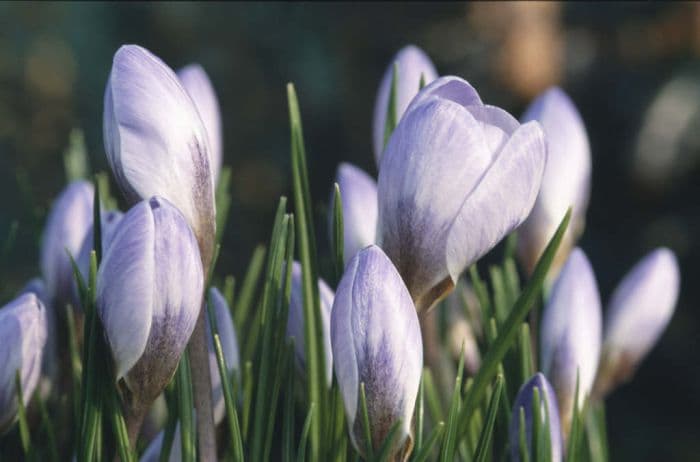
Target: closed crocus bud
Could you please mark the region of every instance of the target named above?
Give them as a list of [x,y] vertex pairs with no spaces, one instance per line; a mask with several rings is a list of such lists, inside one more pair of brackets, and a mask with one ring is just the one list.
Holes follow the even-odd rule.
[[475,90],[465,81],[456,77],[441,77],[426,87],[413,100],[390,139],[381,162],[378,184],[379,211],[378,226],[378,242],[397,267],[405,282],[419,311],[426,310],[452,289],[462,271],[491,249],[527,217],[537,197],[546,157],[544,135],[537,122],[521,124],[504,110],[483,104]]
[[[238,371],[240,366],[240,359],[237,338],[230,309],[225,299],[219,290],[215,288],[210,288],[208,302],[212,304],[216,319],[216,323],[221,345],[223,356],[225,360],[229,377],[236,371]],[[210,332],[210,327],[207,317],[207,338],[210,339],[209,344],[209,356],[215,423],[220,423],[225,414],[225,403],[221,379],[216,358],[216,351],[214,347],[213,338]]]
[[[338,168],[336,176],[336,181],[339,187],[341,197],[343,217],[344,251],[344,262],[349,262],[359,250],[375,242],[377,222],[377,185],[375,180],[361,169],[348,163],[341,163]],[[331,207],[331,223],[333,219],[333,211]]]
[[103,257],[97,276],[97,307],[114,361],[116,380],[123,380],[130,393],[130,406],[147,406],[158,396],[173,374],[194,327],[199,311],[203,290],[203,271],[196,240],[184,217],[173,205],[163,198],[153,197],[134,206],[122,219]]
[[541,363],[542,370],[552,384],[557,394],[560,418],[565,435],[567,435],[570,427],[576,391],[577,375],[579,382],[578,406],[580,410],[592,388],[598,366],[601,344],[602,319],[600,297],[593,270],[587,258],[582,250],[575,248],[571,253],[553,286],[543,313],[541,328]]
[[92,224],[93,212],[94,188],[88,181],[77,181],[68,185],[53,204],[47,220],[40,253],[40,263],[43,276],[45,281],[49,299],[61,305],[65,303],[75,303],[73,296],[73,286],[74,276],[69,254],[76,258],[87,233]]
[[409,455],[412,447],[411,423],[423,365],[422,341],[418,319],[411,297],[395,267],[379,247],[373,245],[360,251],[349,263],[337,289],[331,316],[331,337],[335,374],[343,397],[351,440],[357,451],[364,455],[367,444],[363,436],[362,415],[359,405],[360,384],[364,383],[372,446],[379,448],[394,424],[400,420],[401,424],[394,443],[393,454]]
[[570,206],[572,210],[571,221],[558,250],[553,266],[553,274],[562,265],[583,230],[585,222],[585,215],[588,204],[591,176],[591,154],[586,130],[580,115],[570,98],[559,88],[552,88],[544,93],[532,103],[522,118],[524,122],[535,120],[539,122],[545,134],[548,151],[546,164],[538,197],[530,215],[518,231],[518,251],[521,262],[528,272],[531,272]]
[[[295,358],[298,370],[303,374],[306,369],[306,361],[303,294],[302,269],[300,264],[295,261],[292,267],[291,293],[286,333],[287,337],[294,337]],[[319,279],[318,286],[320,298],[320,308],[325,358],[325,369],[329,388],[332,381],[333,355],[332,357],[330,320],[334,297],[334,293],[323,280]]]
[[399,120],[413,98],[420,89],[421,77],[426,85],[439,77],[432,62],[426,53],[418,47],[413,45],[408,45],[400,50],[393,58],[387,67],[380,84],[375,102],[373,124],[373,141],[375,158],[379,166],[384,148],[386,118],[391,91],[395,64],[398,70],[395,102],[397,122]]
[[179,70],[177,74],[183,86],[192,99],[202,120],[208,136],[210,149],[210,166],[211,164],[215,185],[218,180],[219,174],[221,169],[223,153],[222,146],[222,135],[219,103],[213,86],[207,74],[200,64],[191,64]]
[[24,405],[27,405],[39,381],[43,349],[47,338],[47,327],[44,306],[34,293],[25,293],[0,309],[0,377],[0,434],[4,433],[14,422],[18,411],[16,383],[16,375],[19,371],[20,381],[22,386]]
[[122,191],[131,204],[155,196],[162,196],[180,210],[197,237],[205,269],[212,259],[215,234],[215,209],[213,176],[210,158],[208,136],[195,104],[174,72],[158,58],[143,48],[133,45],[124,45],[116,52],[104,97],[104,142],[109,164]]
[[677,261],[673,252],[665,248],[659,248],[646,256],[630,271],[620,283],[613,294],[606,313],[602,357],[596,385],[596,394],[604,395],[617,385],[632,377],[638,365],[655,344],[667,326],[673,314],[678,296],[680,283],[680,276]]
[[547,424],[549,429],[550,449],[550,455],[546,460],[557,462],[562,460],[562,437],[558,412],[556,396],[552,387],[543,374],[538,372],[527,382],[521,387],[517,395],[513,409],[509,430],[509,436],[511,459],[516,462],[520,461],[520,453],[521,443],[520,436],[521,428],[520,415],[523,411],[525,427],[524,431],[528,452],[531,458],[535,457],[532,453],[533,417],[534,405],[533,401],[534,389],[538,389],[541,416],[540,420],[543,425]]
[[58,370],[58,366],[56,358],[57,351],[56,324],[56,314],[50,303],[48,292],[46,285],[41,278],[34,278],[27,283],[21,291],[19,295],[32,294],[38,298],[41,303],[45,308],[44,312],[46,327],[46,338],[45,345],[43,350],[41,366],[41,376],[39,386],[39,391],[42,398],[47,398],[50,394],[52,388],[52,384],[56,377]]

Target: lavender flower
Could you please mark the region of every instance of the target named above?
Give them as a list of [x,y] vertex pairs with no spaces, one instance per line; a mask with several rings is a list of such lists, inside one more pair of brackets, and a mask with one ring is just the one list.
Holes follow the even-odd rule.
[[15,378],[18,371],[23,391],[24,406],[28,404],[39,380],[41,368],[42,354],[47,335],[47,328],[44,305],[33,293],[27,293],[14,300],[0,309],[0,377],[0,434],[4,433],[14,422],[18,411],[17,392],[15,384]]
[[585,127],[574,104],[562,90],[555,87],[545,92],[532,103],[522,118],[524,122],[534,120],[540,123],[545,134],[548,151],[547,160],[539,194],[531,213],[518,232],[518,249],[520,258],[527,271],[531,272],[569,207],[573,207],[571,220],[555,259],[553,274],[563,262],[583,231],[589,196],[591,176],[591,154]]
[[366,442],[363,436],[359,405],[359,392],[361,382],[365,385],[368,411],[373,447],[379,448],[393,425],[400,420],[401,424],[394,448],[394,452],[411,450],[410,427],[423,365],[422,344],[418,318],[409,293],[396,269],[379,247],[373,245],[362,250],[349,263],[338,287],[331,315],[331,338],[335,372],[345,405],[347,421],[352,443],[360,453],[364,453]]
[[427,85],[439,76],[432,62],[425,52],[415,45],[408,45],[401,49],[392,59],[383,76],[378,90],[374,109],[373,126],[373,143],[376,162],[379,166],[384,148],[385,126],[395,64],[398,69],[395,104],[397,121],[400,119],[414,96],[418,93],[422,76]]
[[336,181],[340,189],[343,213],[344,255],[345,262],[349,262],[359,250],[375,242],[377,222],[377,188],[376,181],[361,169],[348,163],[341,163],[338,168],[336,176]]
[[536,121],[521,125],[511,115],[499,108],[483,104],[475,90],[465,81],[456,77],[441,77],[426,87],[414,98],[390,139],[380,165],[378,185],[379,208],[378,243],[392,260],[402,276],[419,311],[427,309],[451,290],[462,271],[487,252],[527,217],[537,197],[546,157],[544,135]]
[[48,292],[46,285],[42,279],[37,277],[31,280],[23,287],[18,296],[28,294],[32,294],[37,297],[39,301],[44,307],[44,313],[46,328],[46,339],[43,350],[41,364],[41,376],[39,382],[38,390],[42,398],[46,398],[49,396],[58,372],[57,349],[56,318],[56,313],[51,304]]
[[601,345],[602,319],[600,297],[592,268],[586,256],[582,250],[575,248],[571,253],[553,286],[551,293],[544,309],[541,328],[541,342],[540,363],[542,370],[552,384],[558,398],[560,418],[565,435],[569,433],[576,391],[577,375],[579,382],[578,406],[580,410],[592,388],[597,369]]
[[157,397],[172,376],[193,329],[199,312],[203,287],[203,271],[195,237],[182,214],[164,198],[153,197],[136,205],[124,216],[104,256],[97,275],[97,307],[114,360],[117,380],[123,379],[135,403],[149,404]]
[[614,386],[631,378],[639,364],[658,340],[668,324],[673,314],[678,296],[680,283],[680,275],[677,261],[673,252],[666,248],[659,248],[649,254],[636,264],[620,283],[613,294],[606,312],[602,359],[596,385],[597,393],[603,395],[610,391]]

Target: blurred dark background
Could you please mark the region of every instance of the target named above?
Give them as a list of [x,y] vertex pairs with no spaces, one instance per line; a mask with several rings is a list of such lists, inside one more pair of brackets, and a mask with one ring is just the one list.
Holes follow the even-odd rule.
[[670,327],[631,383],[618,390],[607,402],[612,460],[697,460],[700,453],[700,366],[698,356],[700,229],[700,4],[665,3],[559,4],[555,3],[265,4],[188,4],[0,3],[0,244],[16,225],[14,245],[0,249],[0,296],[5,303],[38,269],[38,245],[47,208],[65,183],[63,156],[72,128],[83,128],[93,171],[107,170],[102,141],[102,96],[114,52],[123,43],[142,44],[176,68],[196,60],[206,68],[218,93],[223,114],[225,163],[233,168],[233,202],[218,272],[241,275],[255,245],[267,239],[277,197],[290,189],[286,83],[295,82],[301,103],[316,211],[322,223],[337,163],[345,159],[376,175],[371,146],[371,117],[377,85],[394,52],[408,43],[418,44],[432,57],[440,74],[456,74],[472,82],[486,102],[502,106],[518,117],[531,99],[550,85],[559,84],[575,99],[587,126],[593,153],[593,185],[586,232],[581,242],[595,268],[604,301],[630,266],[651,248],[664,244],[678,253],[682,274],[681,299]]

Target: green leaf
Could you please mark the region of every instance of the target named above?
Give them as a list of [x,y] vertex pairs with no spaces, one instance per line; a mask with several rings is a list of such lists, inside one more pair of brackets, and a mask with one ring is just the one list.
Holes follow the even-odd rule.
[[343,214],[341,194],[340,191],[339,186],[336,182],[334,185],[333,210],[332,248],[333,249],[335,273],[335,278],[337,284],[339,282],[344,270],[344,233]]
[[396,108],[397,100],[398,70],[398,63],[394,63],[392,73],[392,78],[389,96],[385,121],[383,147],[385,148],[397,124],[397,106]]
[[254,375],[251,361],[246,361],[244,364],[242,376],[243,402],[243,437],[245,441],[248,441],[250,417],[253,402],[254,382]]
[[63,153],[64,168],[66,176],[67,182],[70,182],[87,178],[88,174],[90,170],[89,166],[88,157],[83,131],[74,127],[69,136],[69,143]]
[[471,282],[480,305],[482,315],[482,319],[487,320],[493,317],[493,312],[491,303],[486,286],[479,275],[476,263],[469,268]]
[[235,398],[233,392],[230,379],[227,373],[228,370],[223,353],[218,332],[213,335],[216,357],[222,384],[226,409],[227,420],[229,428],[229,438],[233,450],[234,460],[239,461],[243,461],[243,446],[236,406]]
[[504,379],[502,375],[498,375],[496,380],[487,412],[486,422],[482,430],[474,457],[474,462],[482,462],[486,461],[493,435],[494,427],[500,399],[502,392],[504,383]]
[[393,424],[388,433],[378,453],[376,460],[379,462],[388,462],[393,455],[392,450],[394,449],[395,441],[402,423],[400,419]]
[[[285,392],[285,404],[283,413],[282,432],[282,462],[292,462],[294,459],[294,452],[293,448],[294,442],[294,424],[295,420],[294,409],[294,401],[296,380],[293,380],[292,374],[289,374],[289,378]],[[287,348],[287,356],[292,362],[294,359],[294,337],[288,339]]]
[[449,414],[445,439],[443,441],[443,446],[440,460],[443,462],[449,462],[455,460],[455,446],[457,439],[457,433],[458,417],[462,402],[461,389],[464,364],[464,356],[463,351],[460,354],[460,358]]
[[360,402],[361,421],[365,446],[365,453],[364,455],[366,460],[373,460],[373,450],[371,426],[369,418],[367,404],[365,386],[364,382],[361,382],[359,390]]
[[59,462],[59,455],[56,441],[54,428],[43,398],[41,397],[41,393],[35,394],[37,402],[38,400],[41,416],[42,424],[45,430],[49,454],[49,458],[51,462]]
[[529,324],[523,323],[520,330],[520,343],[519,347],[520,357],[520,383],[524,383],[535,374],[534,357],[532,353],[532,342],[530,334]]
[[434,427],[432,432],[421,449],[421,450],[416,453],[411,462],[425,462],[433,451],[433,450],[437,445],[444,432],[445,428],[445,423],[441,421]]
[[314,412],[315,408],[315,403],[310,403],[308,412],[304,423],[299,445],[297,455],[297,461],[302,462],[305,460],[307,442],[309,438],[309,435]]
[[[71,371],[72,393],[70,397],[73,405],[73,422],[79,425],[81,412],[81,388],[82,366],[80,357],[73,310],[73,306],[66,305],[66,322],[68,334],[68,341],[70,360]],[[74,274],[76,274],[77,266],[74,267]],[[75,265],[75,261],[71,263]],[[80,277],[78,272],[78,277]]]
[[526,430],[526,422],[524,406],[519,408],[519,447],[520,457],[521,461],[525,462],[529,462],[530,458],[530,454],[527,437]]
[[221,242],[228,218],[231,202],[230,184],[231,178],[231,169],[229,166],[225,166],[221,169],[215,191],[216,211],[216,242],[222,243]]
[[573,402],[573,410],[571,424],[571,428],[569,434],[566,455],[566,462],[575,462],[580,460],[581,445],[583,429],[581,413],[578,404],[579,400],[580,386],[579,375],[577,371],[577,377],[575,390],[575,394]]
[[[130,462],[134,460],[134,456],[130,447],[127,429],[114,388],[109,386],[111,381],[105,380],[103,386],[107,396],[107,410],[109,417],[115,436],[119,457],[122,462]],[[111,374],[109,374],[108,379],[111,379]]]
[[606,462],[609,458],[606,423],[605,408],[605,404],[601,401],[597,402],[592,402],[586,416],[586,432],[588,439],[588,448],[590,455],[590,459],[595,461]]
[[418,395],[416,404],[415,425],[415,442],[414,451],[418,452],[421,450],[423,442],[424,420],[424,405],[425,401],[424,397],[425,393],[424,382],[424,374],[422,374],[421,380],[419,386]]
[[15,387],[18,409],[18,416],[20,439],[24,455],[26,460],[31,459],[31,442],[29,428],[24,401],[24,396],[20,376],[20,371],[17,369],[15,376]]
[[439,395],[438,393],[432,377],[432,373],[429,368],[424,368],[422,378],[422,383],[425,389],[427,400],[428,408],[430,412],[432,421],[435,422],[439,422],[444,420],[442,407]]
[[176,387],[178,399],[178,413],[180,422],[181,446],[182,462],[195,462],[195,436],[194,423],[192,411],[194,406],[191,377],[191,372],[189,362],[189,352],[186,351],[181,357],[178,368],[176,372]]
[[253,305],[253,298],[265,264],[266,248],[262,245],[258,245],[254,250],[241,286],[237,302],[234,309],[234,325],[240,329],[244,327],[248,321],[250,310]]

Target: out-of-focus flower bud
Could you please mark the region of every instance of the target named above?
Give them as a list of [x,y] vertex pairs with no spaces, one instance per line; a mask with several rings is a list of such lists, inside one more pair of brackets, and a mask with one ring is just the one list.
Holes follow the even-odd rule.
[[408,453],[412,447],[411,422],[423,366],[422,342],[418,318],[411,297],[395,267],[379,247],[373,245],[362,250],[350,261],[337,289],[331,316],[331,338],[336,378],[343,397],[350,436],[353,444],[360,453],[365,453],[366,443],[363,433],[359,394],[361,382],[365,385],[368,413],[373,447],[379,448],[394,424],[400,420],[401,424],[393,449],[394,454],[401,452]]
[[45,399],[49,396],[58,370],[57,358],[56,315],[55,311],[51,305],[46,285],[41,278],[34,278],[27,283],[21,291],[19,296],[26,294],[34,294],[45,308],[44,313],[46,324],[46,340],[42,355],[41,370],[41,376],[38,389],[41,397]]
[[576,391],[577,375],[579,382],[578,406],[580,410],[592,388],[598,365],[601,346],[602,319],[600,297],[593,270],[584,252],[576,247],[571,253],[554,284],[543,313],[540,337],[541,341],[540,363],[542,370],[554,387],[558,400],[560,419],[564,433],[567,436],[570,427]]
[[212,169],[215,185],[218,180],[219,174],[221,169],[223,157],[221,121],[219,103],[213,86],[207,74],[201,65],[197,64],[191,64],[178,70],[177,74],[183,86],[192,99],[202,120],[208,136],[210,151],[210,164]]
[[[540,421],[549,426],[550,452],[551,456],[548,460],[558,462],[562,460],[562,436],[558,414],[557,399],[553,389],[543,374],[538,372],[529,381],[522,385],[517,395],[513,409],[509,431],[511,460],[516,462],[520,461],[520,414],[522,408],[525,418],[525,433],[528,451],[532,451],[533,419],[533,393],[536,388],[539,394],[541,416]],[[531,454],[531,458],[535,456]]]
[[114,360],[116,380],[123,379],[134,403],[150,404],[158,395],[170,379],[193,330],[200,309],[203,290],[203,270],[195,237],[182,214],[164,198],[154,197],[134,206],[122,219],[104,255],[97,276],[97,307]]
[[[299,371],[303,373],[306,369],[306,362],[303,293],[302,270],[301,265],[295,261],[292,266],[291,295],[286,332],[287,337],[294,337],[294,343],[296,363]],[[323,340],[327,381],[329,388],[332,381],[333,358],[332,354],[330,328],[331,311],[334,299],[334,293],[323,280],[319,278],[318,289],[319,287],[321,320],[324,339]]]
[[380,84],[375,102],[373,122],[373,140],[375,159],[379,166],[384,148],[385,126],[388,107],[391,91],[395,64],[398,69],[395,104],[396,106],[396,119],[399,120],[413,98],[419,91],[422,76],[426,85],[430,83],[438,77],[437,71],[427,54],[421,49],[414,45],[408,45],[403,48],[395,55],[385,71]]
[[42,355],[47,335],[47,329],[44,306],[37,296],[32,293],[26,293],[0,309],[0,377],[0,434],[4,433],[14,422],[17,416],[18,406],[15,376],[19,372],[23,393],[24,406],[28,404],[39,380],[41,369]]
[[60,305],[77,302],[73,298],[73,286],[74,276],[69,253],[76,259],[89,228],[92,226],[93,214],[94,188],[91,184],[85,181],[77,181],[68,185],[53,204],[47,220],[40,255],[40,261],[42,273],[48,293],[48,299]]
[[678,296],[680,283],[680,274],[677,261],[673,252],[665,248],[659,248],[649,254],[636,264],[620,283],[613,294],[606,313],[601,362],[596,384],[596,394],[600,396],[606,394],[617,385],[631,378],[639,364],[655,344],[667,326],[673,314]]
[[452,289],[463,270],[491,249],[528,216],[538,194],[546,157],[544,135],[537,121],[521,124],[504,110],[482,103],[476,91],[465,81],[456,77],[441,77],[426,87],[414,98],[390,139],[380,165],[378,185],[379,210],[377,239],[402,276],[419,311],[427,309]]
[[[336,180],[340,190],[343,213],[344,257],[345,262],[349,262],[359,250],[375,242],[377,222],[377,186],[376,181],[361,169],[348,163],[341,163],[337,169]],[[331,224],[333,219],[333,207],[330,211]]]
[[[240,359],[237,338],[235,329],[231,315],[230,309],[225,299],[218,289],[210,288],[208,302],[212,303],[216,319],[216,323],[221,344],[222,351],[227,367],[227,373],[229,377],[240,368]],[[224,399],[223,388],[216,358],[216,354],[209,324],[209,319],[207,316],[207,335],[209,340],[209,355],[215,423],[220,423],[225,415],[225,403]]]
[[[457,362],[463,354],[465,370],[472,376],[476,374],[480,366],[481,357],[477,341],[477,333],[480,328],[480,317],[478,301],[470,287],[463,283],[445,299],[447,310],[448,321],[447,332],[447,345],[452,356]],[[468,298],[469,303],[465,312],[465,304]]]
[[568,208],[572,207],[571,221],[556,255],[551,272],[556,273],[583,231],[585,223],[585,214],[588,206],[591,176],[591,154],[585,126],[574,104],[560,88],[551,88],[536,99],[528,109],[522,118],[524,122],[535,120],[539,122],[546,136],[547,152],[547,160],[538,197],[529,217],[518,230],[518,251],[521,262],[527,271],[531,272],[557,228]]
[[155,196],[161,196],[178,208],[193,230],[199,244],[203,263],[207,269],[213,255],[216,224],[213,175],[210,160],[208,135],[194,103],[175,73],[163,62],[144,48],[133,45],[124,45],[116,52],[104,97],[104,144],[110,166],[123,193],[131,204]]

